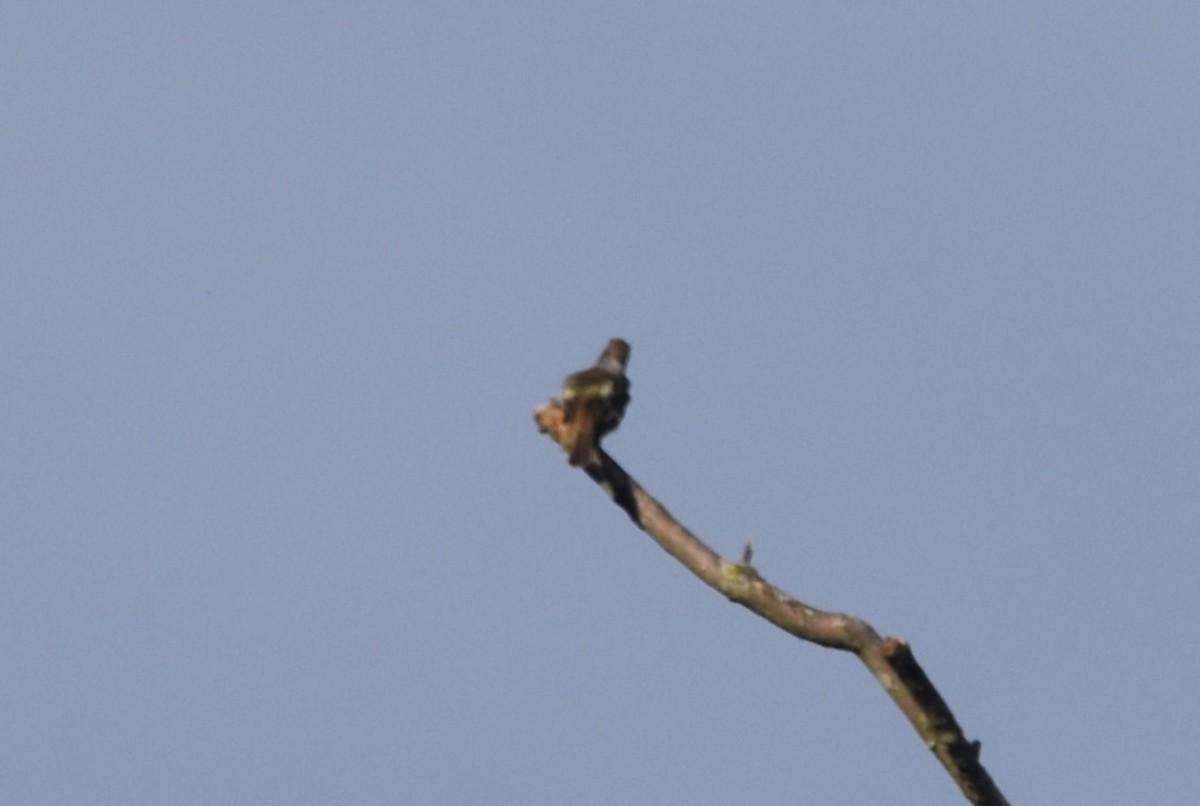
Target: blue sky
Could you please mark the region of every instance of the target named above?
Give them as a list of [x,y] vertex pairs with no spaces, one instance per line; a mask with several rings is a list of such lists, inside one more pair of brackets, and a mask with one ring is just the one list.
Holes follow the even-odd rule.
[[1200,10],[1193,4],[1028,3],[886,7],[839,4],[436,4],[10,4],[1,12],[0,445],[0,797],[19,804],[723,803],[764,798],[827,804],[962,802],[957,790],[855,658],[796,642],[706,589],[655,547],[533,428],[530,411],[616,334],[632,342],[633,403],[609,450],[687,525],[727,556],[753,535],[760,572],[807,603],[864,616],[881,632],[908,638],[1012,803],[1191,803],[1199,784],[1198,650],[1188,634],[1200,564],[1200,325]]

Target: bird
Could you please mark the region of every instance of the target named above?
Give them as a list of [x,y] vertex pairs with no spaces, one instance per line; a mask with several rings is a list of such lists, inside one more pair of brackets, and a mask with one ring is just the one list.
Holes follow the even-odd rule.
[[629,343],[620,338],[612,338],[593,366],[567,376],[563,385],[563,403],[564,419],[574,436],[569,443],[569,465],[577,467],[589,464],[596,458],[595,451],[603,437],[617,428],[631,399],[629,391],[631,385],[625,373],[631,350]]

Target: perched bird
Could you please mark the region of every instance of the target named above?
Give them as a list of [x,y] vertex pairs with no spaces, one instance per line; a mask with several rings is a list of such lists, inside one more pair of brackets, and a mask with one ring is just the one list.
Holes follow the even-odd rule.
[[617,428],[630,401],[630,384],[625,374],[631,348],[623,339],[615,338],[610,340],[594,366],[570,375],[564,380],[563,395],[564,421],[569,425],[574,436],[570,449],[569,464],[576,467],[586,465],[593,459],[601,438]]

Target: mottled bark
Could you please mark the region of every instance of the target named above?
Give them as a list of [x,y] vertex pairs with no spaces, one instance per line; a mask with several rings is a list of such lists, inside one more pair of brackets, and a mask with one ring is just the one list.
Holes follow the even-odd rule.
[[[583,469],[629,516],[633,522],[701,580],[730,599],[800,639],[856,654],[895,702],[971,803],[1006,806],[1007,802],[979,760],[979,743],[968,741],[949,708],[917,662],[907,642],[896,638],[880,637],[868,623],[852,615],[819,610],[800,601],[766,581],[751,564],[751,552],[748,545],[741,562],[732,562],[719,556],[678,521],[601,449]],[[537,409],[534,416],[539,428],[564,447],[571,447],[560,403],[551,400]]]

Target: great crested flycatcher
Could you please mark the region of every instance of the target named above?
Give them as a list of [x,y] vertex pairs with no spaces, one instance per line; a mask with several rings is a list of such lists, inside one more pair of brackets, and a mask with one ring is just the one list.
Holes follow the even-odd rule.
[[564,419],[571,427],[574,438],[570,448],[569,465],[582,466],[590,463],[595,457],[595,451],[602,437],[617,428],[630,401],[630,384],[624,372],[632,349],[624,339],[615,338],[610,340],[594,366],[570,375],[564,380],[563,395]]

